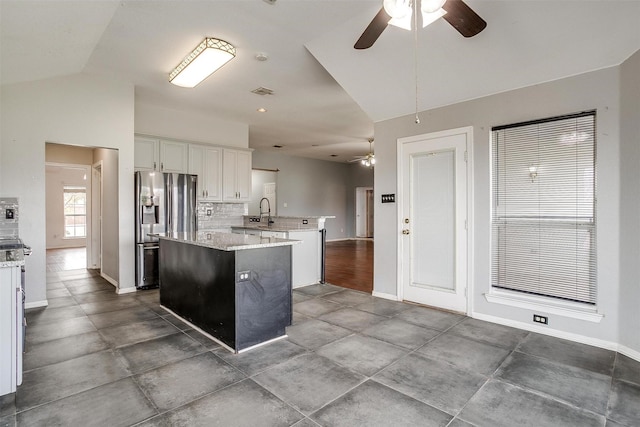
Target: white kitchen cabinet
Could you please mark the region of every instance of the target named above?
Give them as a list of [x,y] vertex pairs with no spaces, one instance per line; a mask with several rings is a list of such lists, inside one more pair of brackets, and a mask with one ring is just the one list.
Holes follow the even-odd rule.
[[189,144],[189,173],[199,176],[197,185],[198,191],[198,199],[210,201],[220,201],[222,198],[222,149],[218,147],[205,146]]
[[170,173],[188,173],[188,144],[178,142],[166,141],[160,140],[160,171]]
[[15,392],[17,388],[22,382],[22,358],[23,354],[22,341],[22,325],[23,321],[21,283],[21,269],[19,265],[9,267],[0,267],[0,396]]
[[231,149],[223,149],[223,201],[232,202],[249,202],[251,197],[251,152]]
[[134,141],[134,169],[137,171],[151,171],[158,170],[160,162],[159,157],[159,140],[155,139],[144,138],[136,137]]
[[179,142],[169,141],[140,137],[136,137],[134,141],[134,169],[137,171],[158,171],[170,173],[188,173],[188,144]]

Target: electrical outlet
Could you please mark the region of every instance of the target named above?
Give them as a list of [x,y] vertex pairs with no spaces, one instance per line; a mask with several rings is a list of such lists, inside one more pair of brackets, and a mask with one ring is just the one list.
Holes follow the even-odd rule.
[[237,282],[241,282],[248,281],[250,277],[250,271],[242,271],[237,273]]
[[8,219],[14,219],[15,213],[14,209],[8,208],[5,212],[5,218]]
[[548,323],[548,317],[535,314],[533,316],[533,322],[547,325]]
[[303,225],[307,225],[308,224],[308,220],[307,219],[303,219],[302,222]]
[[207,216],[211,216],[212,214],[212,210],[208,209],[207,208],[206,214]]

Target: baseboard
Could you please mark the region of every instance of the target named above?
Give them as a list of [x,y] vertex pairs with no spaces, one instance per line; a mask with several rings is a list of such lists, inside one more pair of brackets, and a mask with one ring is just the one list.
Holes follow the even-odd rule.
[[25,309],[38,308],[43,307],[47,307],[48,305],[48,300],[44,299],[46,300],[43,300],[32,302],[25,303]]
[[374,291],[372,292],[372,296],[385,299],[394,301],[398,301],[398,297],[396,295],[385,293]]
[[618,345],[618,353],[622,354],[635,360],[639,362],[640,362],[640,351],[638,351],[622,345]]
[[523,322],[515,321],[494,316],[474,312],[469,316],[473,318],[512,327],[554,337],[601,348],[618,352],[621,346],[614,342],[599,339],[542,326],[533,325]]
[[125,294],[138,292],[136,287],[129,287],[127,288],[121,289],[117,289],[116,293],[120,295]]
[[118,281],[108,275],[103,272],[100,272],[100,276],[110,283],[111,284],[117,289],[118,289]]

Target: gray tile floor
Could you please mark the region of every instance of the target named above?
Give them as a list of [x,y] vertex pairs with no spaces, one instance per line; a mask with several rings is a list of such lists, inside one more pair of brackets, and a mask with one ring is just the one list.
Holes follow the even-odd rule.
[[0,398],[0,426],[61,425],[65,426],[190,425],[251,426],[492,426],[640,426],[640,363],[620,354],[418,306],[373,298],[369,295],[329,285],[315,285],[294,291],[294,323],[288,330],[289,337],[240,355],[231,354],[158,307],[158,290],[118,296],[110,284],[84,270],[48,272],[49,308],[29,310],[24,380],[17,393]]

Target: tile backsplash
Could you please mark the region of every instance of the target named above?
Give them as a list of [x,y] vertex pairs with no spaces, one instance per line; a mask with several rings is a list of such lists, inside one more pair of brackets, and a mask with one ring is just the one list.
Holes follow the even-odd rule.
[[243,216],[248,214],[248,205],[241,203],[223,203],[199,201],[197,205],[197,209],[198,231],[200,232],[224,230],[229,231],[232,226],[243,226]]
[[[19,220],[18,199],[16,198],[6,197],[4,198],[0,198],[0,236],[18,237],[19,233],[18,220]],[[7,210],[13,210],[13,219],[7,219]]]

